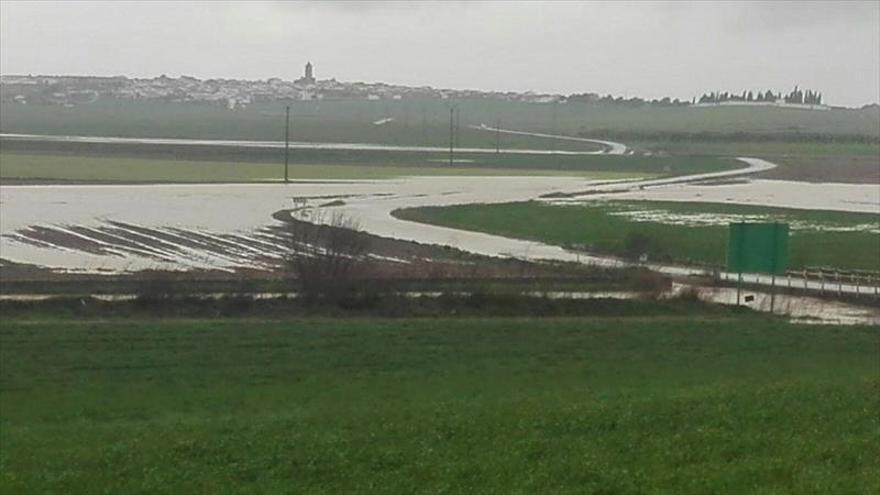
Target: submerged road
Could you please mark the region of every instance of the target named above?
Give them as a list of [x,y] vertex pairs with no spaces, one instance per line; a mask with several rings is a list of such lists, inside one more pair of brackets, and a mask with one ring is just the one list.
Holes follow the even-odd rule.
[[[365,202],[353,201],[342,207],[345,212],[360,221],[364,230],[378,235],[419,242],[452,246],[463,250],[485,255],[518,258],[529,260],[550,260],[582,263],[605,267],[622,267],[633,266],[632,262],[617,258],[572,251],[564,248],[539,242],[508,238],[495,235],[403,220],[393,217],[393,210],[423,206],[445,206],[457,204],[499,202],[479,197],[466,198],[456,194],[443,197],[432,196],[390,198],[380,202]],[[746,164],[745,168],[677,177],[600,183],[575,192],[555,192],[546,196],[564,197],[568,200],[586,197],[606,197],[653,188],[749,176],[775,168],[776,164],[762,159],[747,157],[736,158]],[[714,274],[703,267],[645,262],[642,266],[661,273],[677,276],[705,276]],[[832,286],[823,282],[796,277],[786,277],[784,282],[798,288],[824,291]],[[842,293],[857,294],[874,293],[878,290],[858,283],[834,283],[834,290]],[[783,279],[766,275],[747,275],[747,283],[764,286],[781,285]],[[736,281],[739,274],[723,271],[715,274],[722,280]],[[535,199],[525,197],[521,200]]]
[[[614,257],[594,255],[540,242],[509,238],[475,231],[469,231],[399,219],[393,216],[393,210],[423,206],[446,206],[458,204],[503,202],[502,197],[488,198],[477,190],[457,194],[393,197],[378,201],[352,199],[340,208],[348,215],[359,220],[362,228],[368,232],[382,236],[424,243],[444,245],[483,255],[516,258],[533,261],[540,260],[573,262],[611,268],[633,267],[633,262]],[[741,157],[750,166],[743,169],[668,179],[636,181],[623,185],[603,183],[577,193],[575,197],[595,193],[608,198],[610,192],[637,189],[747,175],[771,169],[776,165],[761,159]],[[877,289],[859,283],[828,283],[796,277],[772,277],[768,275],[746,275],[746,283],[764,286],[789,284],[794,287],[826,292],[836,291],[851,294],[876,293]],[[738,273],[724,272],[715,273],[704,267],[661,263],[644,263],[640,265],[664,274],[682,277],[716,275],[724,281],[737,281]],[[519,200],[535,199],[523,197]]]
[[520,135],[545,138],[557,140],[574,141],[600,145],[605,147],[604,154],[615,155],[624,155],[629,149],[623,144],[611,141],[560,135],[549,134],[514,130],[492,127],[485,124],[478,125],[480,126],[472,125],[468,127],[475,129],[505,134]]
[[[392,213],[399,209],[428,206],[444,206],[479,203],[496,203],[530,200],[542,196],[573,198],[612,194],[654,187],[753,174],[776,167],[771,163],[757,158],[739,158],[749,166],[744,168],[680,177],[594,183],[576,181],[540,181],[512,177],[492,178],[469,178],[467,184],[448,183],[448,178],[412,178],[413,185],[418,182],[421,194],[398,194],[378,199],[371,197],[358,197],[347,199],[343,205],[334,208],[358,220],[365,231],[382,236],[424,243],[445,245],[484,255],[567,261],[576,261],[605,266],[620,266],[626,263],[618,259],[573,252],[557,246],[531,241],[512,239],[495,235],[403,220],[394,217]],[[669,273],[684,275],[699,273],[688,267],[667,267]]]

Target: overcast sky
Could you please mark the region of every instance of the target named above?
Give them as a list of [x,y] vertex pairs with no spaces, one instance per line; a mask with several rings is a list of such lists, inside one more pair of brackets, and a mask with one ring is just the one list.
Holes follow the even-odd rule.
[[630,3],[572,2],[313,3],[293,2],[84,2],[24,2],[1,0],[0,5],[0,74],[84,74],[150,77],[157,75],[262,79],[270,77],[297,78],[307,60],[314,62],[318,78],[492,90],[529,90],[554,93],[591,92],[628,96],[689,98],[710,90],[789,89],[796,84],[822,91],[829,103],[852,106],[880,101],[880,1],[859,2],[634,2]]

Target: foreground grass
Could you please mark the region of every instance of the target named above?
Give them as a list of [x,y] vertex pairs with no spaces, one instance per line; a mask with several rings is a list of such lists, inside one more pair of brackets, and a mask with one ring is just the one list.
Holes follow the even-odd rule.
[[[654,260],[695,261],[719,265],[726,263],[727,221],[773,221],[790,222],[793,228],[790,240],[790,269],[820,266],[848,269],[880,270],[880,234],[876,233],[880,225],[880,217],[872,214],[802,210],[751,206],[666,202],[602,202],[573,206],[558,206],[535,202],[522,202],[490,205],[465,205],[445,207],[428,207],[399,210],[394,213],[398,218],[569,246],[582,244],[595,251],[623,255],[635,247],[628,247],[628,240],[637,234],[645,239],[637,247],[637,252],[647,252]],[[648,211],[661,216],[683,219],[705,216],[722,218],[717,225],[676,225],[660,219],[653,221],[636,221],[619,213],[634,210]],[[851,228],[863,231],[827,231],[828,228],[844,229]]]
[[792,326],[776,320],[746,317],[729,319],[544,319],[314,320],[288,321],[228,320],[2,321],[0,336],[0,460],[2,493],[402,493],[425,492],[534,493],[871,493],[880,489],[878,408],[880,335],[877,328]]

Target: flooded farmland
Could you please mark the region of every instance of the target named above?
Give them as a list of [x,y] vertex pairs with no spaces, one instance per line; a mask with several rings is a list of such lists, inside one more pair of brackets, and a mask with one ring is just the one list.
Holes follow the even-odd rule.
[[[729,185],[671,185],[621,193],[601,193],[612,185],[571,177],[414,177],[393,180],[304,182],[288,184],[206,185],[43,185],[0,187],[2,214],[0,241],[4,260],[66,271],[130,271],[148,269],[234,268],[262,263],[282,255],[283,250],[268,228],[278,223],[271,215],[280,210],[299,208],[297,216],[308,221],[307,212],[325,205],[357,220],[365,231],[382,236],[425,243],[451,246],[475,253],[494,256],[616,264],[613,260],[573,253],[556,246],[404,221],[393,217],[390,212],[400,208],[476,203],[493,203],[528,200],[555,193],[562,194],[594,188],[600,193],[587,198],[591,200],[603,198],[652,201],[693,201],[880,213],[880,192],[873,185],[819,184],[758,180]],[[576,197],[552,202],[576,203],[585,199]],[[729,221],[725,218],[688,220],[692,221]]]
[[[735,183],[709,184],[692,183],[670,184],[662,187],[648,188],[613,195],[613,199],[630,200],[695,202],[741,205],[749,205],[801,209],[873,213],[880,214],[880,188],[875,184],[815,183],[773,180],[754,179]],[[596,195],[588,199],[595,199],[608,196]],[[577,202],[575,198],[567,202]]]
[[[278,223],[271,215],[277,211],[297,207],[314,209],[326,205],[356,218],[368,232],[397,238],[457,245],[457,233],[423,233],[431,228],[397,220],[390,216],[392,209],[419,205],[509,201],[534,197],[546,192],[581,187],[590,182],[575,178],[474,178],[466,180],[450,178],[415,178],[381,181],[332,181],[316,183],[224,185],[114,185],[0,186],[2,213],[0,240],[4,260],[66,271],[91,272],[112,272],[156,269],[237,268],[282,255],[278,242],[266,229]],[[505,246],[485,247],[479,250],[486,254],[504,252]]]

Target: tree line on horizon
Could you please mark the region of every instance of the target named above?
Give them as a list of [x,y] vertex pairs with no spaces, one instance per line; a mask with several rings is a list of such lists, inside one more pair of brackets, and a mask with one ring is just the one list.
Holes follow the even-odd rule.
[[610,104],[633,106],[651,105],[662,106],[685,106],[691,103],[686,100],[674,99],[667,97],[656,99],[645,99],[638,97],[625,98],[620,96],[616,97],[610,94],[602,96],[596,93],[577,93],[566,96],[564,101],[587,103]]
[[576,93],[563,97],[565,101],[573,102],[635,106],[649,105],[658,106],[685,106],[698,103],[745,102],[774,102],[781,101],[785,103],[796,104],[823,105],[823,95],[819,92],[809,89],[803,90],[796,86],[789,94],[775,93],[771,90],[754,92],[750,90],[745,90],[740,94],[728,92],[712,92],[703,94],[699,99],[695,98],[691,101],[667,97],[659,99],[645,99],[637,97],[624,98],[619,96],[607,95],[601,96],[595,93]]
[[770,90],[754,93],[750,90],[737,94],[726,92],[714,92],[703,94],[696,103],[717,103],[730,101],[747,102],[776,102],[781,100],[785,103],[798,104],[821,105],[823,97],[821,93],[811,90],[802,90],[797,86],[789,93],[784,95],[781,93],[775,94]]

